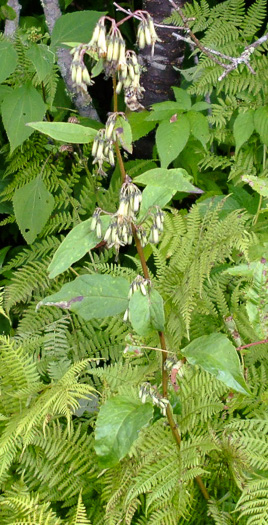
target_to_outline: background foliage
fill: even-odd
[[[145,215],[155,203],[164,210],[164,231],[156,243],[150,242],[143,248],[155,296],[150,300],[138,290],[129,301],[131,323],[123,320],[130,285],[142,270],[134,245],[122,247],[118,258],[114,248],[108,249],[90,228],[96,206],[114,214],[119,207],[120,166],[106,167],[107,177],[98,176],[90,150],[97,130],[105,126],[107,112],[113,109],[111,82],[101,73],[91,91],[99,119],[81,116],[67,91],[59,67],[59,47],[64,42],[88,42],[98,18],[105,12],[122,19],[110,2],[74,3],[67,0],[50,36],[41,8],[24,6],[17,31],[11,38],[1,34],[0,214],[0,282],[1,286],[0,325],[1,394],[0,399],[0,515],[2,524],[77,525],[153,524],[266,524],[268,519],[268,434],[267,411],[268,373],[267,228],[268,166],[267,40],[252,52],[250,63],[256,75],[243,63],[219,81],[224,69],[208,55],[186,45],[180,88],[173,87],[174,98],[138,112],[126,111],[128,121],[123,134],[124,162],[127,173],[144,193],[139,218],[146,218],[149,229],[153,220]],[[183,14],[202,45],[229,56],[238,56],[268,30],[266,1],[256,0],[249,7],[244,0],[200,1],[185,4]],[[161,399],[161,349],[156,331],[164,328],[167,347],[168,398],[181,439],[180,451],[155,398]],[[154,142],[152,158],[136,156],[135,142],[150,133]],[[128,48],[135,48],[136,21],[131,20],[121,27]],[[1,2],[2,29],[15,14],[7,3]],[[184,20],[175,10],[165,24],[181,26]],[[203,497],[195,480],[201,477],[209,494],[209,502]],[[88,303],[76,301],[63,308],[53,306],[86,295]],[[143,404],[138,396],[142,385],[151,393]],[[102,216],[102,228],[108,228],[108,217]],[[119,108],[125,110],[123,96],[119,95]],[[69,117],[78,117],[78,123],[67,123]],[[88,56],[87,65],[91,68],[96,62]],[[105,102],[97,90],[102,85]]]

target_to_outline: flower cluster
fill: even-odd
[[[113,215],[109,226],[105,233],[104,238],[109,248],[114,246],[117,252],[119,251],[120,247],[132,243],[132,222],[135,217],[135,214],[138,212],[142,197],[142,194],[135,184],[133,184],[130,178],[126,174],[126,178],[120,190],[119,207],[117,212]],[[101,238],[101,222],[99,217],[102,210],[98,209],[94,212],[93,216],[96,220],[92,221],[91,230],[96,232],[97,237]]]
[[[148,292],[148,287],[150,286],[151,282],[147,279],[143,278],[142,276],[138,275],[131,284],[128,296],[129,299],[137,290],[140,290],[143,295],[146,296]]]
[[[94,212],[92,217],[91,226],[91,231],[95,231],[97,238],[100,239],[102,238],[102,225],[100,217],[101,212],[102,212],[101,208],[97,208]]]
[[[111,166],[115,166],[115,162],[113,148],[114,141],[107,139],[106,132],[106,128],[99,130],[94,139],[92,147],[93,164],[98,163],[98,173],[101,175],[106,176],[106,174],[102,168],[104,162],[108,162]]]
[[[165,398],[160,396],[160,395],[156,390],[156,389],[146,382],[140,386],[139,397],[144,404],[146,401],[149,396],[152,400],[153,404],[159,407],[162,414],[165,416],[169,403],[168,399]]]
[[[157,211],[156,212],[153,216],[153,223],[150,230],[150,233],[148,241],[151,243],[156,244],[159,242],[159,234],[163,232],[164,214],[161,209],[157,207]]]
[[[162,42],[161,40],[157,35],[152,17],[147,12],[144,17],[144,12],[138,12],[143,17],[138,27],[137,38],[137,43],[140,49],[144,49],[146,45],[152,46],[151,53],[153,57],[154,52],[154,48],[156,41]]]
[[[87,91],[87,86],[93,85],[95,83],[91,78],[87,68],[84,63],[84,54],[86,53],[88,46],[82,44],[72,49],[70,53],[74,56],[71,65],[71,74],[73,83],[77,86],[77,88],[83,91]]]

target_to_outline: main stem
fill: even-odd
[[[168,399],[168,374],[165,365],[168,355],[164,332],[160,331],[158,332],[162,353],[162,389],[164,398]],[[131,225],[133,236],[145,279],[150,279],[149,272],[146,262],[143,249],[140,240],[137,235],[135,224],[133,222]],[[167,407],[167,419],[174,438],[177,444],[178,448],[180,448],[181,438],[169,404]],[[122,182],[124,182],[126,177],[126,172],[118,143],[116,140],[115,149],[121,175]],[[199,475],[195,479],[205,499],[209,501],[209,494]],[[118,108],[116,89],[116,79],[113,75],[114,107],[114,112],[117,112]]]

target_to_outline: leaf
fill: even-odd
[[[146,121],[150,122],[151,121],[161,121],[166,119],[170,119],[174,113],[178,113],[176,112],[182,113],[182,110],[181,105],[174,101],[165,101],[163,102],[157,103],[152,105],[152,110],[148,115],[147,113]]]
[[[31,244],[42,230],[46,223],[54,207],[54,198],[47,188],[39,175],[37,178],[15,191],[13,199],[13,203],[16,220],[23,235],[28,244]]]
[[[133,138],[133,142],[134,142],[138,140],[142,137],[147,135],[156,125],[156,122],[148,122],[147,119],[149,112],[145,110],[144,111],[136,112],[131,112],[128,116],[128,120],[131,126]]]
[[[196,111],[203,111],[208,109],[212,106],[210,104],[204,101],[199,101],[192,105],[191,110]]]
[[[5,97],[2,103],[2,113],[3,123],[10,142],[10,152],[12,153],[16,147],[22,144],[33,132],[30,128],[26,127],[26,123],[33,120],[42,120],[45,114],[46,107],[40,94],[34,87],[28,84],[15,89]]]
[[[17,65],[17,54],[12,43],[8,41],[4,40],[3,39],[0,43],[1,68],[0,69],[0,83],[7,79],[15,70]]]
[[[116,134],[118,138],[118,139],[122,146],[127,152],[131,154],[133,150],[132,143],[132,132],[131,127],[128,121],[122,117],[118,116],[116,120],[115,127]]]
[[[152,405],[148,403],[142,404],[140,401],[127,396],[120,396],[118,395],[108,400],[101,408],[96,421],[95,440],[95,451],[99,458],[99,461],[102,467],[109,468],[115,465],[128,454],[133,443],[137,439],[140,429],[148,424],[153,415],[153,409]]]
[[[144,296],[139,289],[131,296],[129,303],[129,318],[134,330],[140,335],[145,336],[150,334],[152,330],[163,331],[165,322],[164,313],[163,300],[160,294],[155,290],[153,289]]]
[[[204,147],[205,148],[208,141],[210,137],[208,122],[206,117],[202,114],[195,111],[189,111],[187,114],[190,124],[190,131],[194,137],[200,141]]]
[[[89,251],[97,245],[100,241],[97,237],[95,231],[91,231],[90,228],[92,217],[74,227],[68,234],[55,253],[51,262],[48,268],[50,279],[54,278],[58,275],[66,270],[75,262],[79,260]],[[104,216],[100,217],[104,232],[105,232],[110,221],[110,216]]]
[[[245,182],[254,190],[261,195],[265,197],[268,197],[268,180],[267,178],[263,178],[252,175],[244,175],[240,178]]]
[[[190,177],[186,170],[182,168],[169,169],[165,168],[156,168],[147,171],[139,176],[135,177],[135,183],[146,185],[158,186],[167,187],[173,190],[174,188],[178,192],[203,193],[201,190],[192,185],[189,181]]]
[[[188,119],[186,115],[182,115],[177,119],[179,120],[172,123],[168,121],[164,121],[160,123],[157,129],[156,134],[156,143],[161,163],[161,167],[166,168],[179,154],[183,149],[187,142],[190,134],[190,124]]]
[[[189,181],[189,175],[184,169],[180,168],[175,169],[155,168],[135,177],[135,183],[148,185],[142,193],[142,201],[140,210],[139,219],[143,217],[150,207],[157,205],[162,208],[166,205],[177,192],[196,193],[204,193],[199,189],[192,185]]]
[[[237,117],[234,123],[234,135],[236,146],[236,154],[240,148],[244,143],[248,141],[254,130],[254,111],[250,109],[244,113],[240,113]]]
[[[56,140],[57,140],[69,143],[77,143],[79,144],[88,143],[93,140],[97,132],[96,129],[84,126],[78,124],[61,122],[28,122],[26,125],[45,134]]]
[[[79,315],[86,320],[104,318],[110,316],[114,316],[126,310],[128,303],[129,282],[122,277],[113,277],[109,275],[95,274],[93,275],[84,275],[77,277],[74,281],[64,284],[60,291],[43,299],[38,305],[38,309],[41,306],[57,306],[65,309],[69,309]]]
[[[95,26],[100,17],[106,14],[105,12],[89,11],[82,11],[66,14],[57,19],[51,35],[51,47],[55,48],[61,45],[62,42],[69,41],[87,43],[90,39]]]
[[[260,107],[255,111],[254,116],[254,123],[256,131],[259,133],[261,139],[264,144],[268,145],[268,105],[266,106]]]
[[[55,56],[53,52],[51,52],[48,46],[43,44],[34,44],[25,52],[26,56],[33,64],[36,70],[39,82],[41,83],[45,78],[45,77],[51,73],[54,64]]]
[[[249,394],[249,390],[245,382],[241,369],[239,358],[236,349],[227,336],[221,333],[213,333],[209,335],[202,336],[194,340],[181,351],[182,353],[190,364],[197,365],[204,369],[233,390],[240,392],[244,394]]]
[[[91,70],[90,75],[93,78],[97,76],[102,72],[104,67],[104,63],[103,59],[98,59],[96,63]]]
[[[181,109],[183,109],[187,111],[191,109],[191,98],[187,91],[181,88],[177,87],[172,87],[177,103],[179,104]]]

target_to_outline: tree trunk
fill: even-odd
[[[155,28],[162,42],[157,42],[155,46],[155,52],[153,57],[151,57],[151,50],[148,46],[140,52],[141,61],[147,70],[142,76],[141,83],[145,89],[144,97],[142,103],[146,108],[154,103],[174,98],[171,86],[178,86],[180,82],[180,76],[173,66],[180,67],[184,58],[185,43],[179,42],[171,35],[172,29]],[[171,14],[171,6],[167,0],[143,0],[143,8],[149,12],[155,23],[163,23],[163,19]],[[186,3],[184,0],[181,4]]]

